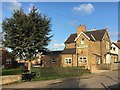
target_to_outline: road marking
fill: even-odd
[[[113,80],[113,81],[117,82],[119,81],[114,80],[112,77],[105,75],[106,77]]]
[[[100,84],[107,90],[112,90],[110,89],[102,83]]]

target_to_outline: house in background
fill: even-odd
[[[61,66],[61,55],[62,51],[49,51],[47,52],[43,52],[42,56],[41,57],[42,62],[43,60],[43,65],[46,66]]]
[[[111,64],[116,62],[120,62],[120,41],[118,39],[117,43],[113,42],[112,41],[111,46],[110,53],[108,53],[106,54],[106,58],[107,62],[105,63]]]
[[[62,53],[62,57],[61,66],[65,66],[63,67],[70,66],[84,66],[88,69],[91,69],[92,67],[92,70],[96,69],[98,64],[103,64],[107,62],[106,58],[106,54],[109,53],[110,53],[110,45],[111,43],[108,31],[107,29],[103,29],[99,30],[93,29],[89,31],[86,31],[86,26],[84,25],[79,25],[77,29],[77,33],[73,34],[71,34],[65,42],[65,47]]]
[[[7,68],[12,68],[12,65],[13,61],[12,57],[8,51],[3,47],[0,47],[0,63],[3,65],[0,67]]]
[[[110,51],[111,53],[116,55],[116,57],[114,56],[115,57],[111,56],[111,60],[112,62],[116,62],[120,61],[120,41],[118,39],[117,43],[114,43],[114,41],[111,45],[111,50]]]
[[[49,66],[60,66],[64,67],[79,66],[85,66],[85,68],[90,70],[93,71],[97,70],[99,65],[104,64],[110,64],[113,60],[108,56],[115,57],[117,62],[118,54],[111,52],[111,43],[108,30],[106,29],[99,29],[101,30],[92,29],[88,31],[86,31],[86,26],[84,25],[79,25],[77,29],[77,33],[71,34],[68,38],[64,43],[65,43],[65,47],[63,51],[52,51],[46,54],[42,55],[42,60],[46,63],[43,63]]]

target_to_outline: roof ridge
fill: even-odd
[[[107,29],[97,29],[99,30],[87,31],[85,32],[92,32],[99,31],[103,31]]]

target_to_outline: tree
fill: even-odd
[[[43,51],[48,49],[46,48],[49,43],[51,39],[52,35],[50,35],[51,29],[51,18],[49,18],[45,15],[43,15],[40,13],[39,13],[37,8],[33,7],[30,12],[29,14],[24,13],[24,10],[22,8],[19,10],[14,10],[14,11],[11,18],[7,18],[2,22],[2,26],[4,38],[3,43],[4,46],[10,48],[16,57],[22,59],[26,60],[30,60],[30,61],[34,59],[38,53],[39,53]]]

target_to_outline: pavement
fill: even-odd
[[[95,74],[86,74],[80,77],[73,77],[58,79],[52,80],[40,81],[24,82],[14,84],[4,85],[2,86],[3,90],[7,88],[11,89],[12,90],[12,88],[16,89],[21,88],[105,88],[103,89],[107,90],[105,89],[110,90],[114,88],[119,88],[120,90],[119,86],[120,88],[120,77],[117,70],[115,71],[111,71]]]

